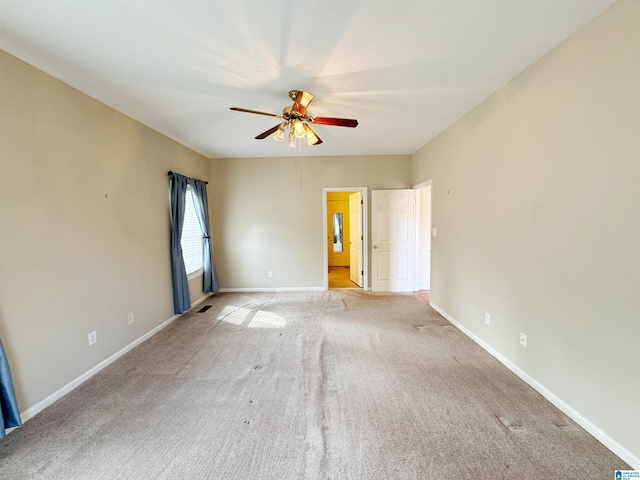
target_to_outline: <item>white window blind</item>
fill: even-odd
[[[191,186],[187,184],[186,196],[185,215],[181,240],[181,244],[186,271],[188,275],[203,269],[203,235],[194,208]]]

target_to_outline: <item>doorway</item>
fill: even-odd
[[[432,210],[432,180],[418,184],[413,187],[416,191],[416,243],[415,290],[424,298],[428,301],[430,296],[431,262]]]
[[[368,241],[367,234],[367,187],[355,187],[351,188],[323,188],[323,233],[324,255],[324,289],[346,288],[359,289],[368,289],[368,253],[365,247]]]

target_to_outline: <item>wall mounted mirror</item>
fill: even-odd
[[[343,252],[343,220],[342,213],[336,211],[333,215],[333,252]]]

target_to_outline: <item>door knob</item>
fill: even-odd
[[[377,249],[379,247],[377,245],[373,245],[373,249]]]

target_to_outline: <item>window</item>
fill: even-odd
[[[202,272],[203,266],[203,236],[196,214],[194,207],[191,186],[187,184],[185,207],[185,214],[181,242],[182,251],[187,275],[196,275]]]

